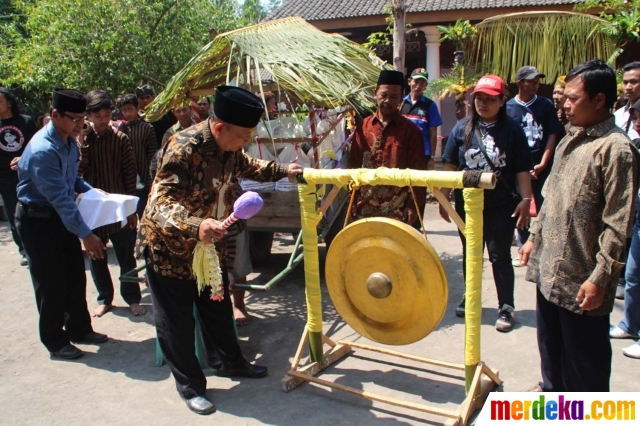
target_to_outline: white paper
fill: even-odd
[[[127,224],[127,217],[136,212],[139,197],[120,194],[106,194],[93,188],[89,191],[79,195],[76,201],[81,215],[87,226],[92,230],[102,226],[120,222],[123,227]]]

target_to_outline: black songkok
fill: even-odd
[[[57,88],[53,90],[52,99],[52,108],[61,111],[75,113],[85,113],[86,107],[86,99],[85,94],[77,90]]]
[[[399,71],[393,70],[382,70],[379,75],[377,83],[379,87],[379,85],[396,85],[405,86],[405,78],[403,73]]]
[[[217,88],[214,103],[214,113],[217,118],[227,123],[246,128],[252,128],[256,127],[265,111],[264,103],[254,94],[244,89],[232,86],[223,85]]]

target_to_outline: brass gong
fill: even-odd
[[[423,338],[436,328],[443,316],[447,305],[448,291],[447,277],[439,257],[434,249],[417,230],[406,224],[393,219],[377,217],[360,220],[345,227],[334,239],[327,255],[325,277],[330,296],[338,312],[347,323],[361,335],[380,343],[392,345],[403,345],[415,342]]]

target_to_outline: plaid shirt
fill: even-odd
[[[541,292],[548,301],[575,313],[593,316],[609,315],[613,307],[616,285],[625,261],[625,253],[627,234],[633,219],[633,206],[638,187],[638,155],[628,138],[611,118],[587,129],[573,127],[557,146],[552,170],[543,189],[545,201],[536,220],[530,230],[534,245],[526,275],[527,280],[537,283]],[[575,300],[580,287],[587,280],[606,290],[602,305],[594,310],[583,312]]]

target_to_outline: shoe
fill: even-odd
[[[499,311],[499,316],[496,322],[495,329],[501,332],[507,332],[512,330],[514,321],[513,313],[515,309],[508,305],[504,305]]]
[[[28,265],[28,261],[26,257],[26,256],[23,255],[20,261],[20,265],[22,266],[26,266]]]
[[[107,335],[95,332],[92,331],[79,340],[73,340],[72,339],[73,343],[82,344],[97,344],[106,342],[108,340],[108,336]]]
[[[464,295],[460,303],[456,308],[455,311],[455,315],[458,317],[464,318],[465,316],[465,303],[466,301]]]
[[[218,359],[213,360],[209,359],[206,362],[209,368],[210,367],[212,369],[218,370],[222,368],[222,362]]]
[[[80,357],[83,355],[83,351],[73,345],[69,343],[63,347],[59,350],[54,352],[50,352],[51,358],[57,358],[67,360],[75,359]]]
[[[524,267],[524,266],[519,259],[516,259],[512,261],[512,265],[515,267]]]
[[[225,368],[223,367],[217,370],[216,375],[222,377],[238,377],[257,378],[261,378],[267,376],[268,372],[267,367],[255,365],[246,362],[243,366],[235,368]]]
[[[624,300],[625,290],[625,283],[621,283],[619,282],[617,286],[616,291],[615,298],[620,300]]]
[[[623,348],[622,351],[625,356],[636,359],[640,359],[640,343],[636,343],[626,348]]]
[[[185,401],[188,408],[195,413],[201,415],[205,415],[213,413],[216,411],[215,405],[204,396],[197,396],[190,399],[186,399]]]
[[[634,336],[624,331],[624,330],[617,326],[611,326],[609,332],[610,339],[611,338],[618,339],[633,338]]]

